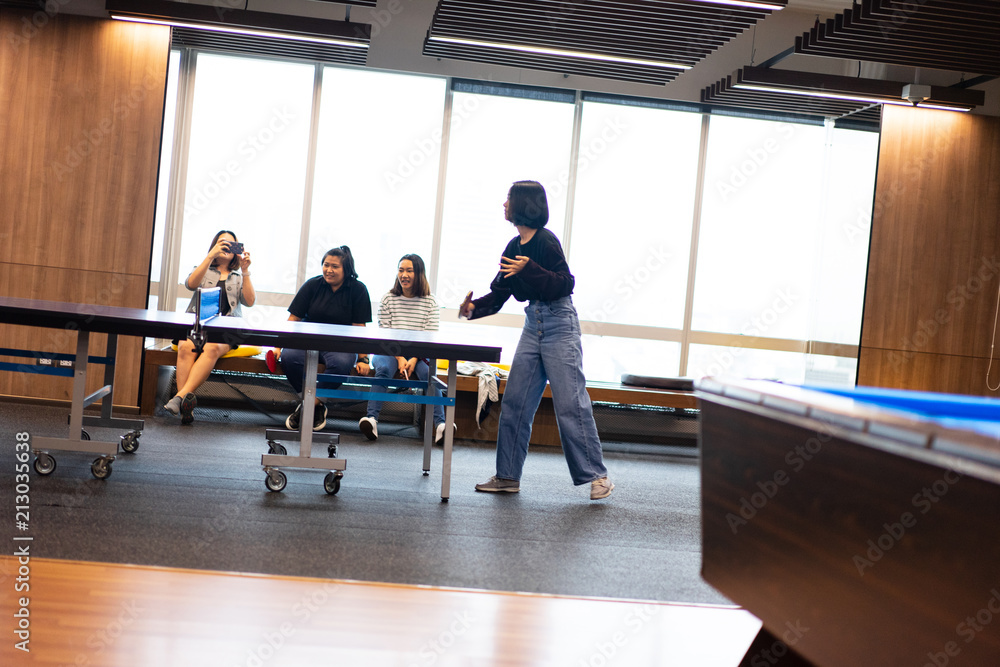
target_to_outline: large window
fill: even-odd
[[[486,292],[499,267],[500,254],[517,230],[504,218],[503,205],[510,185],[517,180],[535,180],[541,182],[549,194],[549,229],[559,237],[563,237],[566,206],[566,188],[559,189],[560,177],[569,170],[574,108],[570,103],[457,92],[452,98],[452,113],[441,239],[441,257],[438,269],[438,296],[444,303],[456,308],[469,289],[478,295]],[[524,306],[511,299],[503,308],[502,313],[522,313]]]
[[[583,108],[570,260],[577,279],[576,305],[582,320],[681,329],[683,319],[697,173],[692,167],[698,163],[701,114],[591,102],[585,102]]]
[[[393,285],[400,256],[410,253],[419,254],[427,264],[431,262],[437,187],[443,131],[442,122],[446,82],[439,78],[409,76],[326,67],[323,72],[317,153],[305,277],[319,274],[322,256],[329,248],[346,244],[351,248],[360,280],[366,284],[375,302]]]
[[[577,281],[574,300],[581,317],[586,372],[590,380],[617,381],[622,373],[668,376],[730,375],[852,383],[855,376],[878,134],[816,125],[719,116],[666,108],[663,103],[333,66],[188,52],[173,52],[164,139],[150,303],[166,309],[184,309],[188,299],[180,284],[219,229],[234,229],[253,254],[258,303],[248,316],[258,321],[287,318],[286,308],[302,280],[317,274],[321,255],[330,247],[349,244],[375,304],[392,283],[399,256],[414,251],[425,258],[442,311],[442,329],[503,347],[503,361],[509,363],[520,335],[523,305],[510,301],[498,315],[468,323],[457,319],[457,307],[467,291],[484,294],[497,271],[500,251],[516,232],[503,217],[502,204],[512,181],[538,179],[549,193],[550,228],[562,241]]]
[[[297,270],[309,141],[314,69],[311,65],[205,54],[199,54],[192,79],[189,133],[184,159],[183,204],[174,211],[178,257],[173,275],[182,284],[191,269],[202,261],[216,232],[223,229],[233,231],[251,255],[255,289],[261,292],[293,292],[297,287]],[[281,306],[269,305],[266,298],[245,315],[252,320],[263,321],[288,318]],[[181,286],[173,309],[182,311],[187,305],[187,292]]]

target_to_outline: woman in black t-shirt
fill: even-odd
[[[518,235],[509,242],[500,259],[500,269],[490,286],[491,292],[473,301],[471,291],[460,307],[459,316],[474,319],[496,313],[510,297],[528,302],[523,330],[513,359],[502,400],[497,443],[496,474],[486,482],[476,485],[476,491],[517,493],[534,417],[547,382],[550,386],[563,451],[568,464],[573,484],[580,485],[590,483],[592,501],[607,497],[614,487],[608,478],[582,366],[582,345],[579,321],[571,296],[575,283],[557,236],[544,227],[549,219],[547,200],[543,186],[535,181],[520,181],[513,184],[504,205],[505,218],[515,226]]]
[[[322,274],[306,281],[298,291],[289,307],[289,321],[301,321],[343,325],[363,326],[372,321],[370,296],[366,286],[357,279],[353,257],[347,245],[327,251],[322,260]],[[350,353],[321,351],[318,356],[329,374],[348,375],[353,367],[359,375],[368,375],[368,357]],[[301,395],[304,380],[305,350],[288,349],[281,352],[280,357],[282,368],[290,384]],[[325,427],[327,412],[325,404],[317,397],[312,430],[320,430]],[[291,430],[299,430],[302,408],[301,404],[286,420],[286,427]]]

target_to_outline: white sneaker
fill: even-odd
[[[434,443],[436,444],[443,443],[445,432],[445,424],[443,422],[437,425],[435,433],[435,438]],[[457,424],[453,424],[453,433],[457,431]]]
[[[365,435],[368,440],[373,441],[378,440],[377,422],[374,418],[368,417],[364,417],[359,420],[359,430]]]

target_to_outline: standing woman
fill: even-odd
[[[327,251],[322,260],[322,274],[306,281],[298,291],[289,307],[289,321],[302,321],[363,327],[372,320],[369,292],[364,284],[359,281],[350,249],[345,245]],[[320,351],[319,356],[328,374],[348,375],[353,367],[359,375],[368,375],[370,358],[352,353]],[[289,348],[281,352],[280,357],[282,368],[294,390],[301,395],[303,387],[306,351]],[[326,426],[327,410],[325,404],[317,396],[312,430],[320,430]],[[302,407],[301,403],[286,420],[286,427],[291,430],[300,430]]]
[[[249,268],[251,260],[248,252],[244,252],[234,233],[226,229],[217,233],[212,241],[208,255],[186,278],[185,287],[191,291],[199,287],[204,289],[220,286],[220,316],[242,317],[242,304],[252,308],[255,302],[255,292],[251,282]],[[164,405],[165,410],[174,415],[181,415],[183,424],[190,424],[194,420],[193,411],[198,402],[194,393],[208,377],[219,358],[232,349],[228,344],[206,343],[201,353],[197,354],[191,340],[178,341],[176,372],[177,394]],[[195,312],[196,293],[185,312]]]
[[[431,294],[425,271],[425,264],[418,254],[406,254],[398,263],[396,280],[391,290],[382,297],[378,314],[379,327],[420,331],[437,331],[439,327],[439,310],[435,297]],[[379,355],[373,355],[372,360],[376,378],[392,379],[397,373],[408,380],[415,374],[419,380],[426,381],[430,370],[427,361],[422,359]],[[368,402],[367,415],[359,420],[359,429],[370,440],[378,440],[377,422],[382,405],[381,401],[372,400]],[[435,405],[434,410],[435,442],[442,440],[444,436],[444,405]],[[381,385],[372,385],[371,392],[384,393],[388,388]],[[436,383],[431,382],[432,396],[440,396],[440,390]]]
[[[460,307],[459,316],[474,319],[497,313],[510,296],[528,302],[523,330],[513,359],[502,400],[497,445],[496,474],[484,483],[475,485],[477,491],[518,493],[533,420],[548,380],[563,449],[574,485],[591,484],[591,500],[606,498],[615,487],[608,478],[583,371],[581,333],[577,313],[570,296],[575,283],[557,237],[545,227],[549,215],[545,190],[539,182],[519,181],[512,185],[504,204],[505,218],[515,226],[518,235],[508,243],[500,259],[500,270],[492,282],[488,294],[473,301],[471,291]]]

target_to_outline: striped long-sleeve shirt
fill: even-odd
[[[421,331],[437,331],[439,327],[439,309],[435,296],[413,297],[397,296],[387,292],[382,298],[378,313],[378,322],[380,327]]]

